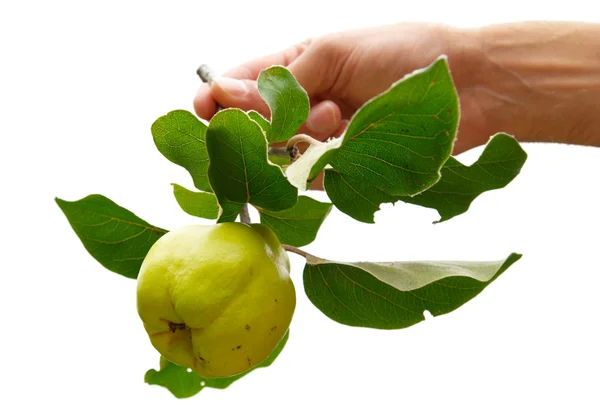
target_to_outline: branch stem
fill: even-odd
[[[240,212],[240,222],[243,223],[247,224],[251,224],[251,221],[249,213],[248,204],[244,204],[244,205],[241,211]]]

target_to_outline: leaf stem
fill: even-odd
[[[290,245],[284,244],[282,244],[282,247],[287,251],[292,252],[301,256],[305,258],[306,259],[311,256],[311,255],[304,251],[300,249]]]
[[[315,139],[305,134],[298,134],[290,138],[287,142],[287,148],[288,150],[293,147],[295,147],[296,144],[300,142],[304,142],[310,145],[318,145],[323,144],[322,142]]]

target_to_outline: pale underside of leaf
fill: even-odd
[[[335,155],[335,151],[343,144],[343,139],[337,138],[321,144],[313,144],[292,164],[286,170],[286,175],[291,183],[301,191],[306,191],[308,184],[326,167],[330,160]]]
[[[412,262],[380,263],[338,263],[309,257],[304,272],[304,285],[306,293],[312,303],[330,318],[342,324],[381,329],[398,329],[408,327],[424,320],[423,312],[427,311],[436,316],[453,311],[473,298],[522,256],[513,253],[506,260],[494,262],[442,262],[416,263]]]

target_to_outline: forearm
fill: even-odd
[[[501,131],[513,134],[521,141],[562,142],[575,144],[600,146],[600,24],[556,22],[528,22],[514,24],[498,25],[461,32],[465,36],[470,36],[471,40],[465,43],[470,50],[463,51],[463,61],[471,59],[471,80],[461,89],[461,83],[456,83],[460,94],[467,98],[465,104],[475,106],[469,110],[473,118],[464,121],[478,124],[478,129],[485,139],[495,132]]]

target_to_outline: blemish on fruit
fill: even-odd
[[[251,358],[249,357],[247,357],[248,366],[251,366],[252,365],[251,360]]]
[[[273,326],[270,330],[272,332],[276,330],[277,328],[277,326]]]
[[[239,345],[235,348],[238,349],[239,349],[243,346],[241,345]]]
[[[250,329],[251,331],[251,326],[249,325],[245,325],[245,329],[249,331]]]
[[[278,299],[276,298],[273,300],[276,302],[278,302]]]

